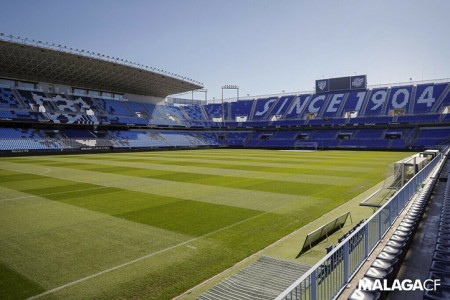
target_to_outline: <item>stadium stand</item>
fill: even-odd
[[[250,117],[254,103],[254,100],[238,100],[240,101],[230,103],[231,107],[231,120],[238,121],[239,119],[244,120],[250,119]]]
[[[206,113],[208,118],[208,120],[212,121],[215,118],[222,118],[222,105],[220,104],[209,104],[204,107]]]
[[[22,107],[21,106],[17,99],[14,95],[11,89],[5,88],[0,88],[0,108],[3,109],[19,109]]]
[[[118,151],[218,147],[293,149],[353,149],[402,150],[445,149],[450,143],[450,80],[378,86],[366,89],[319,93],[305,93],[255,98],[229,102],[175,106],[161,104],[168,95],[195,90],[202,87],[198,82],[186,80],[128,65],[61,51],[43,51],[37,46],[4,41],[0,39],[3,47],[15,55],[0,58],[0,76],[13,85],[0,87],[0,150],[3,155],[19,153],[72,153],[80,151]],[[199,299],[274,299],[298,280],[309,267],[264,257],[201,295]],[[426,183],[413,180],[403,194],[412,193],[421,185],[420,192],[406,211],[381,250],[363,275],[364,280],[387,279],[391,282],[398,273],[414,238],[436,182],[436,176]],[[361,251],[363,240],[372,243],[384,233],[410,199],[402,200],[398,196],[382,209],[377,218],[362,224],[367,231],[357,228],[341,242],[346,246],[339,250],[334,249],[312,276],[302,283],[309,288],[313,280],[325,285],[328,275],[337,270],[344,260],[344,250],[349,255]],[[450,243],[449,203],[450,186],[447,180],[440,218],[436,247],[429,273],[430,278],[443,278],[443,289],[436,293],[425,293],[425,299],[449,299],[450,289],[449,247]],[[60,82],[57,69],[62,74],[70,73],[85,90],[80,92],[68,76],[56,91],[32,72],[52,74],[54,82]],[[364,292],[354,289],[349,299],[377,299],[387,296],[381,291]],[[11,74],[23,77],[24,82],[10,78]],[[17,66],[20,73],[7,73]],[[100,64],[106,73],[97,74]],[[121,93],[102,92],[100,88]],[[47,63],[56,61],[54,55],[58,55],[58,62],[54,64]],[[21,48],[30,51],[23,56]],[[369,229],[379,234],[368,235]],[[81,65],[72,62],[74,56]],[[339,285],[334,282],[330,289]]]
[[[445,186],[444,192],[440,200],[439,198],[441,206],[437,231],[437,238],[428,276],[429,279],[440,279],[441,287],[437,290],[425,291],[423,299],[427,300],[444,299],[450,298],[450,271],[448,267],[450,259],[450,254],[449,250],[450,244],[449,238],[450,234],[450,181],[448,180],[450,163],[447,160],[447,167],[443,176],[440,177],[441,181]]]
[[[303,144],[315,143],[322,149],[340,148],[379,149],[422,149],[442,146],[450,141],[450,105],[450,83],[426,84],[388,87],[356,92],[323,94],[319,95],[308,94],[261,98],[254,100],[243,100],[223,104],[225,122],[215,122],[215,118],[222,119],[222,104],[191,105],[181,106],[158,105],[127,100],[122,100],[54,93],[50,95],[42,91],[7,88],[0,88],[0,119],[5,128],[17,123],[36,123],[44,127],[50,124],[95,126],[100,125],[125,127],[120,130],[142,126],[148,130],[162,128],[175,128],[185,130],[172,136],[178,136],[168,144],[152,142],[146,143],[142,141],[131,142],[130,147],[144,148],[171,147],[220,146],[240,147],[297,148]],[[210,138],[202,142],[187,141],[192,137],[194,128],[204,129],[208,128],[216,130],[218,139],[214,140]],[[123,144],[110,142],[113,147],[125,148]],[[251,130],[250,134],[242,131],[242,129]],[[17,142],[15,147],[26,146]],[[38,149],[34,147],[28,150]]]
[[[39,133],[38,131],[26,129],[10,128],[0,128],[0,135],[2,138],[17,139],[29,139],[38,138],[42,137]]]
[[[266,116],[271,113],[272,110],[276,104],[279,99],[276,97],[270,97],[272,98],[262,99],[258,99],[255,106],[254,113],[251,119],[254,120],[262,120],[267,119]]]
[[[203,107],[199,105],[189,105],[185,106],[181,106],[179,110],[183,112],[186,117],[185,124],[190,127],[197,127],[201,128],[210,127],[214,125],[212,122],[210,122],[206,116],[206,112],[205,112]]]
[[[363,280],[372,284],[374,280],[380,279],[381,280],[387,279],[390,285],[396,277],[402,263],[406,256],[409,247],[419,226],[422,217],[429,200],[430,195],[436,182],[431,180],[423,189],[410,207],[398,226],[395,229],[393,233],[388,239],[383,249],[377,253],[376,259],[372,262],[370,267],[364,275]],[[376,299],[386,298],[386,292],[376,290],[370,291],[362,291],[356,288],[348,299],[369,299],[365,297],[373,296]]]
[[[13,55],[2,58],[0,74],[4,79],[0,88],[0,128],[34,128],[38,130],[54,130],[62,132],[50,138],[56,143],[61,139],[76,139],[63,133],[67,129],[113,131],[122,132],[119,136],[108,134],[106,138],[92,137],[93,140],[105,140],[110,150],[126,148],[125,144],[113,141],[127,131],[138,130],[162,137],[167,143],[150,142],[142,135],[131,135],[127,140],[130,148],[184,147],[209,146],[279,148],[297,149],[307,145],[316,145],[321,149],[374,149],[417,150],[440,147],[449,142],[450,120],[450,80],[439,80],[364,88],[325,92],[274,95],[203,104],[195,103],[180,106],[160,105],[168,95],[202,88],[196,81],[162,75],[157,72],[137,67],[133,69],[124,63],[116,64],[100,58],[85,57],[82,53],[67,53],[58,48],[44,54],[40,46],[12,39],[0,41],[5,49],[10,49]],[[42,82],[41,74],[52,74],[48,79],[60,83]],[[10,80],[10,71],[16,72],[16,76],[23,77],[25,84],[19,79]],[[27,143],[15,143],[18,150],[36,150],[26,148]],[[54,62],[56,54],[64,58],[52,65],[38,61]],[[100,65],[111,71],[100,76]],[[82,79],[78,86],[86,86],[85,90],[72,85]],[[66,148],[75,151],[77,143],[72,144]],[[162,130],[173,131],[162,136]],[[57,72],[66,74],[63,80]],[[102,92],[100,87],[114,92]],[[80,64],[73,64],[73,57]],[[72,73],[68,74],[68,65]],[[8,136],[0,136],[4,140]]]

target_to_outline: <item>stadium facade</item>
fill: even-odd
[[[178,75],[92,52],[2,35],[0,42],[0,115],[1,129],[0,150],[6,152],[61,152],[87,150],[102,151],[210,147],[279,148],[362,149],[418,150],[442,146],[450,140],[450,80],[442,80],[358,89],[338,90],[331,89],[322,91],[318,85],[317,93],[288,94],[227,102],[185,106],[164,105],[164,99],[169,95],[203,88],[201,83]]]
[[[23,153],[66,153],[84,151],[117,151],[217,147],[292,149],[309,148],[332,149],[403,150],[443,149],[450,143],[450,79],[381,86],[366,88],[366,76],[348,77],[349,87],[339,88],[346,78],[316,81],[316,92],[249,98],[226,102],[176,106],[165,104],[165,98],[170,95],[203,88],[202,83],[181,76],[99,54],[36,41],[31,41],[1,34],[0,39],[0,150],[3,155]],[[412,194],[437,165],[437,161],[429,165],[425,175],[412,184],[404,198],[398,197],[379,210],[377,216],[389,211],[389,219],[383,223],[366,222],[359,235],[355,233],[343,242],[348,252],[357,243],[366,258],[370,247],[375,246],[377,241],[368,236],[373,231],[380,239],[394,222],[402,208],[407,206]],[[307,274],[278,298],[296,298],[303,285],[321,284],[315,280],[324,280],[313,271]],[[346,261],[340,249],[324,260],[325,272],[333,273],[335,260]],[[427,199],[418,199],[411,213],[422,215]],[[423,192],[427,197],[436,183],[435,179]],[[413,216],[410,223],[409,231],[421,220]],[[353,270],[343,269],[346,277],[360,265],[355,265]],[[363,237],[367,245],[361,248]],[[310,294],[311,299],[317,298],[315,294]]]

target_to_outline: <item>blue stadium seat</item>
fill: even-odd
[[[205,136],[193,132],[193,140],[187,135],[178,139],[182,145],[203,144],[194,138],[207,139],[207,144],[242,147],[295,148],[299,145],[316,145],[321,148],[396,149],[421,149],[438,147],[450,141],[450,113],[441,113],[445,106],[447,111],[450,104],[450,83],[412,85],[370,89],[366,91],[319,94],[290,95],[203,105],[189,105],[181,107],[118,100],[76,95],[50,94],[39,91],[9,88],[0,88],[0,121],[15,123],[32,123],[64,125],[139,127],[149,127],[155,130],[168,127],[170,128],[215,129],[219,132]],[[249,138],[247,132],[235,134],[219,133],[220,129],[239,132],[243,130],[257,131]],[[247,117],[246,121],[235,122],[238,116]],[[262,130],[271,137],[260,138]],[[222,135],[222,140],[218,140],[218,135]],[[218,122],[223,116],[226,120]],[[306,135],[297,137],[302,132]],[[177,136],[169,136],[169,140]]]
[[[361,115],[366,117],[373,116],[381,116],[386,115],[386,107],[388,92],[388,88],[377,88],[379,89],[375,89],[371,90],[371,93],[369,99],[365,103],[365,108],[364,113],[359,115]]]
[[[0,109],[21,109],[21,105],[17,99],[14,95],[11,89],[5,88],[0,88]]]
[[[412,92],[413,94],[413,86],[409,85],[407,86],[392,87],[389,92],[389,98],[387,104],[388,105],[386,111],[387,115],[391,110],[403,110],[406,114],[410,111]]]
[[[269,97],[271,98],[267,98],[257,99],[256,102],[255,107],[253,115],[251,118],[253,120],[267,120],[267,117],[269,113],[276,104],[278,100],[278,97]]]
[[[281,117],[285,115],[287,111],[287,109],[291,106],[292,102],[296,97],[295,95],[286,95],[288,96],[283,96],[279,98],[268,113],[266,117],[264,117],[268,120],[272,120],[275,117]]]
[[[415,94],[415,98],[412,109],[411,113],[416,114],[426,114],[438,111],[436,108],[436,103],[441,97],[443,93],[447,86],[447,83],[443,83],[439,84],[425,84],[417,85]]]
[[[235,102],[231,102],[231,120],[235,122],[237,117],[244,117],[250,120],[250,114],[253,107],[254,101],[255,100],[239,100]]]

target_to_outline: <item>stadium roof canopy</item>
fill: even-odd
[[[96,53],[43,42],[15,37],[0,33],[0,77],[4,77],[35,82],[44,82],[67,85],[73,87],[120,93],[128,93],[140,95],[159,97],[165,97],[169,95],[185,92],[202,88],[202,83],[168,72]]]

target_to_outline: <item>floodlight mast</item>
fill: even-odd
[[[222,88],[222,124],[225,125],[225,121],[224,106],[224,90],[235,90],[237,91],[237,95],[236,97],[238,101],[239,99],[239,86],[235,85],[223,85]]]

